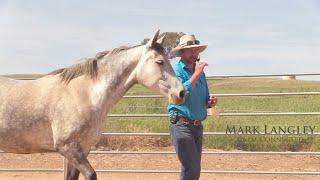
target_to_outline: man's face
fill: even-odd
[[[199,54],[196,48],[190,48],[186,49],[183,49],[181,52],[181,57],[186,61],[189,63],[194,63],[197,59]]]

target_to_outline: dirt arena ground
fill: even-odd
[[[297,171],[320,172],[320,156],[302,155],[222,155],[204,154],[202,162],[202,170],[234,170],[238,171],[243,170],[270,171]],[[93,154],[89,156],[89,160],[95,169],[117,169],[164,170],[179,170],[179,164],[175,155],[130,155],[100,154]],[[49,169],[60,169],[63,165],[63,161],[61,156],[57,154],[40,154],[26,155],[4,154],[0,154],[0,169],[40,168]],[[178,174],[155,174],[147,173],[143,174],[139,173],[98,173],[98,179],[119,180],[174,180],[178,179]],[[311,179],[320,179],[320,176],[315,176],[307,175],[303,176],[275,175],[250,175],[228,174],[209,174],[203,173],[200,180],[225,179]],[[62,173],[56,172],[51,173],[37,172],[0,172],[0,180],[62,180]],[[161,151],[169,151],[173,149],[161,149]]]

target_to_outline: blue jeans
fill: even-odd
[[[203,125],[197,126],[182,123],[178,121],[175,125],[170,123],[170,133],[176,153],[181,164],[181,169],[180,180],[198,180],[200,176],[201,166],[202,139],[203,137]]]

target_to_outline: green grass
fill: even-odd
[[[237,149],[251,151],[284,151],[288,150],[292,151],[305,150],[309,150],[316,151],[320,149],[320,142],[318,136],[299,136],[295,135],[285,136],[232,136],[228,135],[219,136],[205,136],[204,143],[204,148],[215,148],[227,150]],[[219,102],[218,109],[223,112],[320,112],[320,96],[315,95],[305,96],[278,96],[272,97],[268,96],[256,97],[220,97]],[[320,82],[289,80],[265,79],[236,79],[214,80],[209,81],[209,86],[212,93],[235,93],[270,92],[286,92],[319,91],[320,87]],[[255,126],[264,127],[264,125],[273,126],[316,126],[315,132],[320,132],[320,116],[282,116],[230,117],[222,117],[217,120],[209,115],[204,124],[204,130],[212,132],[225,132],[227,125],[232,126]],[[107,132],[168,132],[168,122],[167,118],[109,118],[106,125]],[[152,114],[159,113],[166,113],[166,108],[167,100],[163,98],[157,98],[153,99],[122,99],[111,112],[112,114],[123,113],[133,114],[136,113],[148,113]],[[126,95],[156,94],[138,85],[129,91]],[[163,138],[162,141],[169,141],[166,145],[171,143],[169,138]]]

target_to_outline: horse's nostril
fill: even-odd
[[[184,89],[183,91],[180,91],[179,96],[182,100],[183,97],[184,99],[185,93]]]

